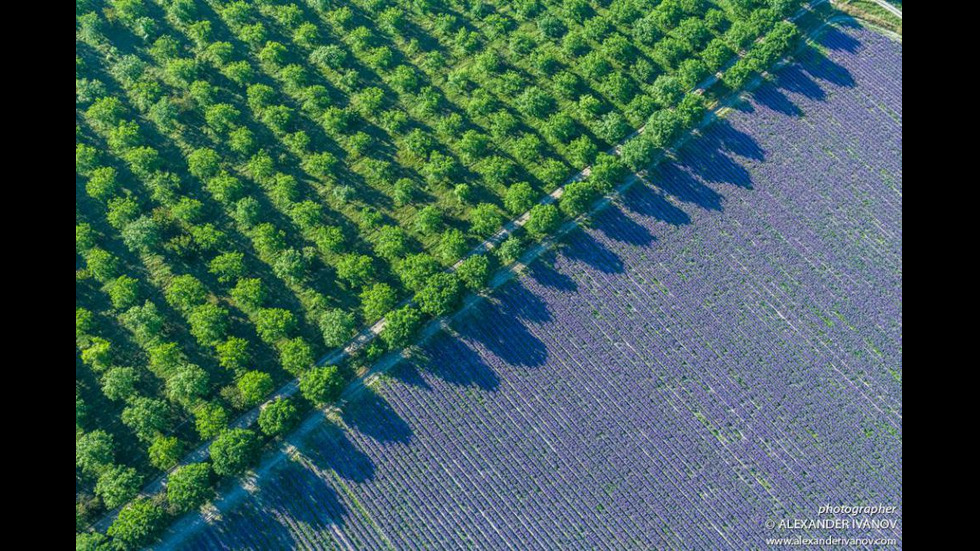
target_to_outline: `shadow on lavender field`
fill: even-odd
[[[554,263],[557,258],[557,251],[553,250],[545,253],[527,268],[525,274],[536,281],[536,282],[544,287],[564,292],[573,293],[578,290],[578,284],[569,276],[554,269]]]
[[[626,244],[642,247],[651,245],[656,239],[650,231],[627,216],[619,205],[610,205],[600,216],[594,228],[610,239]]]
[[[564,258],[582,263],[601,272],[608,274],[618,274],[624,272],[624,265],[621,259],[604,245],[595,239],[589,232],[579,230],[570,234],[562,245],[561,254]],[[598,229],[599,223],[594,226]],[[652,234],[649,239],[652,241]]]
[[[256,515],[254,510],[233,510],[224,514],[222,520],[235,534],[252,534],[260,536],[262,546],[273,546],[280,549],[292,549],[306,547],[302,536],[295,529],[295,525],[303,525],[319,530],[332,526],[341,528],[346,524],[347,510],[333,486],[326,484],[317,472],[306,468],[276,469],[269,475],[270,479],[255,488],[251,497],[262,504],[264,514]],[[256,541],[249,541],[246,545],[255,546]]]
[[[548,355],[547,349],[543,342],[528,329],[528,324],[539,324],[551,321],[551,313],[544,302],[518,281],[507,285],[508,300],[504,301],[493,299],[487,300],[472,311],[461,321],[454,326],[460,337],[467,341],[477,343],[505,363],[525,367],[538,367],[546,362]],[[474,357],[473,361],[478,361],[478,357]],[[507,332],[500,332],[505,327]]]
[[[347,425],[381,443],[389,443],[406,444],[411,441],[413,434],[412,430],[402,417],[395,412],[385,399],[370,388],[365,388],[363,392],[343,410],[342,417]]]
[[[625,197],[624,204],[625,208],[636,214],[664,222],[673,226],[680,226],[690,224],[692,219],[689,214],[669,201],[666,195],[645,181],[641,184],[634,186]]]
[[[332,423],[325,423],[323,429],[319,431],[307,441],[306,456],[317,468],[325,470],[332,470],[346,480],[358,483],[366,482],[373,479],[375,474],[375,467],[370,457],[358,448],[341,428]]]

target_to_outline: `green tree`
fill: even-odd
[[[167,427],[169,419],[169,408],[163,401],[146,397],[137,397],[131,401],[130,405],[122,411],[121,418],[124,424],[132,429],[141,440],[150,441]]]
[[[114,367],[106,372],[102,377],[101,386],[104,395],[111,400],[116,401],[123,401],[134,396],[138,377],[136,370],[130,367]]]
[[[408,345],[418,329],[422,320],[422,316],[419,310],[411,305],[407,305],[397,310],[390,312],[386,317],[386,325],[380,335],[382,339],[388,346],[392,350],[403,348]]]
[[[506,266],[518,260],[524,249],[524,245],[521,239],[514,235],[512,235],[503,241],[497,249],[496,252],[501,264]]]
[[[114,442],[111,435],[102,430],[95,430],[82,436],[76,440],[76,467],[88,475],[96,475],[102,472],[113,463],[114,455]]]
[[[256,457],[259,450],[259,440],[252,430],[240,429],[229,429],[222,432],[215,438],[209,448],[213,466],[214,472],[221,476],[239,475],[244,472]]]
[[[533,205],[537,196],[530,184],[526,182],[519,182],[510,186],[507,191],[504,198],[504,204],[506,208],[511,214],[516,215],[522,214],[530,209]]]
[[[318,406],[322,406],[334,401],[339,395],[343,387],[343,379],[336,366],[325,366],[321,367],[313,367],[300,376],[300,390],[306,399]]]
[[[195,364],[185,364],[176,369],[166,381],[166,390],[167,396],[170,400],[186,407],[191,405],[208,393],[209,379],[207,372]]]
[[[459,259],[466,252],[467,248],[466,237],[461,231],[453,228],[443,233],[440,239],[438,247],[438,254],[445,262],[453,262]]]
[[[432,276],[421,290],[414,296],[422,312],[437,317],[450,314],[459,300],[460,288],[460,282],[456,275],[449,273],[440,273]]]
[[[144,498],[138,498],[124,507],[108,529],[107,534],[120,546],[124,549],[137,549],[151,542],[162,527],[166,512],[153,502]]]
[[[207,296],[207,292],[204,286],[198,279],[191,275],[185,274],[173,278],[166,287],[165,296],[169,304],[182,311],[187,312],[204,303]]]
[[[284,435],[294,427],[298,421],[299,417],[299,413],[296,407],[290,399],[286,398],[278,398],[262,407],[259,415],[258,424],[262,432],[268,436],[272,437]]]
[[[228,422],[228,414],[224,407],[217,403],[211,402],[198,406],[194,411],[196,429],[202,439],[207,440],[213,438],[227,428]]]
[[[642,136],[638,136],[629,140],[622,145],[620,153],[623,161],[628,167],[635,171],[642,170],[651,164],[657,149],[649,140]]]
[[[89,196],[99,201],[105,202],[120,191],[121,187],[117,179],[117,172],[114,168],[108,167],[102,167],[91,170],[88,181],[86,184],[86,191]]]
[[[219,255],[212,259],[209,266],[209,270],[217,279],[220,283],[229,283],[243,276],[245,272],[244,255],[240,252],[228,252]]]
[[[356,322],[352,314],[338,308],[325,310],[320,316],[319,323],[325,344],[330,347],[338,347],[344,345],[351,337],[356,327]]]
[[[594,163],[588,180],[598,193],[610,193],[615,187],[626,175],[626,168],[618,157],[606,154],[600,154]]]
[[[429,255],[424,253],[409,256],[402,261],[397,267],[397,272],[405,287],[416,292],[422,288],[427,282],[430,277],[439,272],[441,268],[437,261]]]
[[[284,370],[295,376],[299,374],[316,362],[313,354],[313,350],[303,337],[294,337],[296,338],[282,340],[277,343],[280,357],[280,362]]]
[[[372,259],[365,255],[350,254],[341,257],[336,266],[337,276],[351,285],[357,287],[362,287],[371,281],[374,277],[374,267]]]
[[[213,346],[224,340],[227,336],[229,317],[228,311],[221,307],[214,304],[203,304],[194,308],[188,316],[191,334],[203,345]]]
[[[471,228],[473,233],[481,237],[485,237],[497,231],[502,224],[503,219],[497,208],[493,205],[488,203],[483,203],[473,208],[470,212]]]
[[[183,452],[183,446],[178,438],[171,436],[160,436],[155,437],[148,450],[150,462],[155,468],[162,470],[166,470],[171,468],[177,464],[181,457]]]
[[[257,278],[243,278],[238,280],[234,288],[231,289],[230,296],[241,309],[247,312],[254,312],[261,308],[265,301],[266,296],[265,287],[261,280]]]
[[[88,251],[85,258],[88,270],[98,282],[105,283],[118,276],[119,264],[118,259],[110,253],[97,247],[94,247]]]
[[[528,231],[530,235],[536,238],[541,238],[554,232],[558,227],[561,221],[561,215],[557,207],[553,204],[539,204],[531,209],[529,218],[524,227]]]
[[[423,208],[419,211],[416,221],[416,226],[420,232],[427,234],[431,234],[440,230],[443,226],[443,215],[437,207],[431,205]]]
[[[360,296],[361,304],[365,319],[369,322],[377,320],[394,307],[397,302],[397,295],[394,289],[386,283],[377,283],[365,289]]]
[[[125,503],[138,494],[142,480],[134,468],[114,465],[105,469],[100,475],[95,487],[95,493],[100,497],[107,508],[113,509]]]
[[[680,120],[674,110],[660,110],[653,113],[649,119],[646,126],[645,135],[655,147],[664,148],[668,148],[678,136],[683,128]]]
[[[478,291],[484,288],[487,284],[489,275],[490,263],[486,256],[482,255],[472,255],[464,260],[457,268],[456,273],[459,278],[466,288],[472,291]]]
[[[385,226],[379,230],[375,238],[375,242],[374,249],[377,255],[390,261],[401,257],[408,251],[408,237],[404,230],[398,227],[392,226]]]
[[[586,212],[595,200],[597,195],[595,187],[589,180],[577,180],[565,186],[565,192],[558,201],[558,206],[565,215],[571,217],[577,216]]]
[[[168,477],[166,491],[167,500],[176,512],[181,513],[187,512],[197,509],[211,498],[214,492],[211,486],[211,467],[206,463],[192,463],[178,468]]]
[[[247,365],[251,358],[249,351],[249,344],[247,340],[237,337],[230,337],[215,346],[218,357],[219,363],[223,368],[235,371],[241,370]]]
[[[258,311],[255,317],[256,330],[261,338],[268,343],[274,343],[279,340],[289,337],[296,329],[298,324],[296,318],[290,311],[279,308],[263,308]]]
[[[246,407],[251,407],[257,405],[262,402],[265,397],[274,390],[274,383],[271,377],[268,373],[253,370],[245,373],[238,379],[236,385],[243,402]]]

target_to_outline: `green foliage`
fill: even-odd
[[[300,376],[300,390],[304,398],[319,406],[325,405],[334,401],[338,397],[343,386],[343,380],[336,366],[325,366],[323,367],[314,367],[308,370]]]
[[[642,136],[637,136],[624,143],[621,149],[620,156],[624,163],[632,170],[637,171],[644,169],[652,162],[656,153],[656,148],[651,141]]]
[[[166,494],[170,506],[178,513],[182,513],[194,510],[198,508],[211,498],[214,492],[210,484],[211,468],[207,463],[192,463],[178,468],[170,475],[167,481]]]
[[[166,516],[166,512],[152,501],[142,498],[133,501],[124,507],[107,531],[108,535],[123,549],[137,549],[151,542],[159,531]]]
[[[422,318],[421,312],[415,307],[408,305],[389,313],[386,317],[386,324],[381,333],[381,337],[389,349],[395,350],[403,348],[409,344],[421,324]]]
[[[473,208],[470,213],[471,226],[472,232],[478,236],[485,237],[498,230],[503,220],[503,218],[498,209],[492,204],[483,203]]]
[[[261,430],[265,435],[273,437],[284,435],[297,425],[299,417],[299,413],[296,407],[290,399],[286,398],[278,398],[267,404],[261,410],[258,419],[258,424]]]
[[[504,204],[508,211],[513,215],[518,215],[528,211],[533,205],[538,195],[527,182],[519,182],[509,187],[504,198]]]
[[[465,236],[460,230],[454,229],[450,229],[443,233],[440,239],[438,250],[438,254],[445,262],[450,263],[454,262],[464,255],[468,249],[467,241]]]
[[[121,418],[123,423],[131,429],[141,440],[150,441],[165,430],[169,423],[170,412],[165,402],[156,399],[145,397],[137,397],[122,411]]]
[[[235,371],[243,369],[250,362],[249,345],[247,340],[237,337],[230,337],[215,346],[219,363],[223,368]]]
[[[143,480],[134,469],[117,465],[113,465],[106,468],[100,475],[95,487],[95,493],[100,497],[107,508],[112,509],[124,504],[137,495]]]
[[[196,429],[201,438],[205,440],[213,438],[227,428],[229,418],[227,411],[220,404],[214,403],[206,403],[197,407],[194,411]]]
[[[557,207],[553,204],[539,204],[532,208],[527,222],[524,227],[532,237],[541,238],[555,231],[558,227],[561,221],[561,215]]]
[[[156,468],[162,470],[166,470],[171,468],[177,464],[183,453],[184,449],[182,444],[176,437],[170,436],[158,436],[153,441],[148,450],[150,462]]]
[[[237,380],[236,385],[243,402],[246,407],[252,407],[262,402],[266,396],[274,390],[274,383],[270,375],[266,373],[252,370],[245,373]]]
[[[439,272],[441,268],[437,261],[427,254],[421,253],[408,257],[398,265],[397,272],[405,287],[413,291],[417,292],[423,288],[431,276]]]
[[[338,308],[326,310],[320,317],[319,322],[325,344],[330,347],[339,347],[346,343],[352,336],[357,326],[355,319],[350,313]]]
[[[313,364],[315,360],[313,350],[305,340],[301,337],[297,337],[290,339],[282,340],[276,345],[279,351],[281,364],[283,369],[294,376],[300,374]]]
[[[458,301],[461,288],[460,280],[452,273],[440,273],[432,276],[421,290],[417,292],[415,298],[422,312],[437,317],[446,315],[453,311]]]
[[[360,296],[365,319],[370,323],[380,318],[388,311],[394,307],[397,302],[397,293],[390,285],[382,283],[377,283],[363,291]]]
[[[111,435],[100,429],[86,434],[76,440],[76,467],[88,475],[97,475],[105,471],[112,464],[114,456],[114,442]]]
[[[109,370],[103,375],[101,383],[102,390],[104,395],[111,400],[118,401],[124,401],[130,398],[134,395],[138,378],[136,370],[129,367],[116,367]]]
[[[474,255],[465,259],[458,267],[456,271],[456,275],[466,288],[472,291],[478,291],[487,286],[489,276],[490,264],[486,256],[482,255]]]
[[[257,456],[259,449],[259,441],[255,433],[246,429],[229,429],[220,433],[211,444],[209,449],[214,472],[221,476],[241,475]]]
[[[559,207],[566,216],[573,217],[585,213],[597,196],[595,186],[589,181],[580,180],[569,183],[565,188],[565,191],[559,201]]]
[[[254,318],[256,329],[260,337],[265,341],[269,343],[274,343],[279,340],[289,337],[296,329],[297,325],[297,321],[294,315],[290,311],[280,308],[263,308],[258,311]]]
[[[514,235],[512,235],[505,240],[504,240],[496,250],[496,253],[502,265],[508,265],[518,260],[524,250],[524,244],[520,238]]]

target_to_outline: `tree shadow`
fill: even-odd
[[[760,162],[765,160],[765,152],[755,138],[749,134],[737,129],[727,119],[719,119],[713,124],[710,131],[699,139],[706,147],[710,147],[745,158]]]
[[[564,292],[575,292],[578,288],[578,284],[570,277],[554,268],[553,264],[557,254],[553,251],[550,251],[539,258],[528,267],[525,273],[536,282],[544,287]]]
[[[343,525],[348,514],[335,489],[324,478],[314,471],[301,464],[294,463],[278,471],[272,480],[266,482],[264,487],[273,488],[275,503],[271,508],[281,517],[290,519],[291,524],[304,523],[311,527],[324,529],[328,525]],[[283,526],[292,534],[289,524]]]
[[[386,400],[371,388],[366,388],[343,409],[342,418],[346,424],[361,433],[381,443],[409,444],[414,433],[407,422],[398,415]]]
[[[622,243],[638,246],[647,246],[654,242],[655,238],[646,227],[639,224],[626,215],[619,205],[611,205],[600,213],[593,227],[609,238]]]
[[[752,95],[752,101],[757,104],[779,113],[792,117],[798,117],[803,115],[803,111],[786,96],[778,87],[772,86],[767,86],[756,90]]]
[[[479,305],[454,327],[460,337],[469,342],[482,347],[507,364],[528,367],[537,367],[543,365],[548,357],[548,350],[544,343],[530,332],[520,320],[531,321],[542,318],[551,319],[545,304],[522,285],[518,283],[511,285],[503,294],[501,299],[495,302],[487,301]]]
[[[401,383],[428,391],[433,391],[432,387],[422,374],[422,370],[418,369],[421,363],[429,360],[428,354],[425,350],[415,349],[409,349],[409,356],[407,360],[399,361],[389,372],[389,376],[397,380]]]
[[[597,240],[588,231],[577,230],[567,241],[562,250],[562,254],[565,258],[583,263],[601,272],[609,274],[624,273],[624,265],[621,259]]]
[[[796,69],[797,73],[787,73],[791,76],[799,76],[790,80],[795,81],[806,81],[806,85],[811,89],[819,86],[814,79],[826,82],[840,87],[851,88],[856,85],[855,78],[849,70],[835,61],[819,50],[812,48],[800,59],[800,63],[791,66]],[[819,97],[813,99],[823,99],[824,95]]]
[[[484,391],[493,392],[499,388],[500,380],[498,376],[476,351],[456,335],[449,333],[441,333],[435,337],[425,346],[423,351],[415,355],[410,362],[412,366],[403,369],[421,378],[423,373],[430,374],[456,386],[469,387],[476,387]],[[431,388],[426,382],[426,387]]]
[[[292,549],[308,545],[304,540],[310,533],[301,534],[297,532],[297,526],[303,526],[304,532],[326,532],[333,526],[344,526],[348,514],[336,491],[329,483],[306,466],[298,463],[289,462],[269,472],[254,491],[247,497],[247,501],[221,513],[221,530],[208,529],[199,531],[181,544],[178,548],[227,549],[244,549],[263,548]]]
[[[674,226],[686,225],[691,223],[691,218],[684,210],[672,204],[664,194],[644,181],[641,185],[636,185],[627,193],[625,204],[633,212],[639,215],[652,218]]]
[[[520,282],[509,285],[498,301],[485,303],[480,305],[481,310],[493,309],[493,313],[506,319],[517,318],[528,322],[541,323],[552,321],[550,310],[546,302]],[[480,317],[491,317],[484,312]],[[540,275],[545,272],[539,268],[538,274]]]
[[[717,211],[722,211],[722,196],[699,180],[691,171],[691,169],[679,163],[670,163],[656,168],[650,179],[657,183],[658,187],[681,202],[693,204],[706,210]]]
[[[823,46],[832,50],[838,50],[850,53],[855,53],[861,48],[861,42],[834,26],[828,26],[820,41]],[[854,28],[861,28],[860,25],[845,21],[837,23],[839,25]]]
[[[331,422],[324,422],[320,428],[306,439],[303,446],[304,454],[318,469],[331,470],[335,472],[344,479],[358,483],[362,483],[373,479],[375,474],[375,467],[373,461],[350,440],[345,431]]]
[[[803,63],[790,65],[779,71],[775,86],[764,86],[760,90],[768,90],[773,89],[784,90],[804,97],[811,100],[822,101],[826,100],[826,92],[813,78],[812,71],[816,70],[816,62],[807,61]],[[807,56],[821,55],[813,52]]]
[[[693,177],[703,184],[708,182],[713,183],[734,185],[746,189],[753,189],[752,177],[746,167],[728,154],[717,136],[704,136],[704,143],[691,144],[682,156],[682,163],[689,171]],[[694,190],[709,196],[715,191],[699,190],[696,185]],[[718,128],[718,132],[725,131]]]

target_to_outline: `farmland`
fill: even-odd
[[[466,294],[485,291],[488,278],[614,188],[630,172],[647,164],[698,123],[718,98],[739,89],[797,45],[796,14],[809,11],[797,0],[507,0],[352,0],[348,1],[78,0],[76,4],[76,530],[80,548],[98,547],[108,531],[114,547],[139,547],[170,521],[209,502],[217,485],[241,475],[294,428],[305,411],[331,404],[379,358],[413,343],[422,324],[456,311]],[[365,331],[372,331],[362,347],[349,347]]]
[[[407,360],[304,437],[288,460],[216,503],[219,514],[185,516],[160,546],[169,549],[313,548],[646,549],[763,548],[765,537],[790,535],[766,530],[766,521],[812,516],[819,505],[902,505],[902,45],[869,30],[842,25],[828,28],[818,41],[665,163],[650,171],[618,201],[447,330],[412,351]],[[861,536],[902,539],[901,526],[862,532]],[[806,536],[835,535],[816,528]]]

